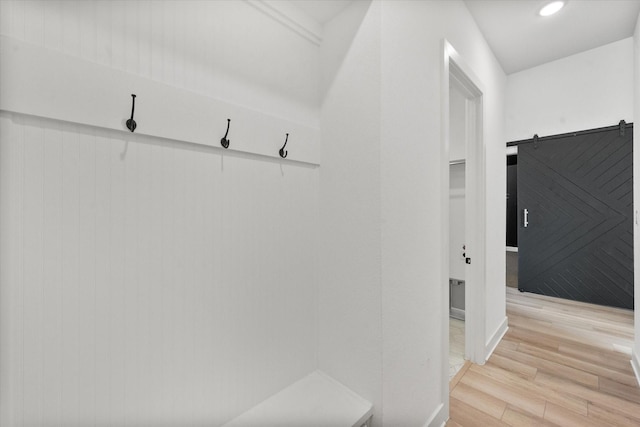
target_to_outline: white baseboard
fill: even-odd
[[[450,310],[450,317],[452,317],[459,320],[465,320],[465,310],[459,309],[460,308],[451,307]]]
[[[518,250],[518,247],[506,246],[506,251],[509,252],[516,252],[517,254]]]
[[[633,368],[637,382],[640,386],[640,354],[639,354],[635,351],[632,352],[631,364]]]
[[[508,329],[508,320],[506,316],[501,323],[492,336],[488,341],[486,345],[485,357],[485,361],[488,360],[491,355],[503,337],[506,333]]]
[[[445,407],[443,403],[441,403],[432,414],[424,425],[424,427],[444,427],[448,419],[448,415],[445,410]]]

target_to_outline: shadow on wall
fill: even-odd
[[[371,5],[371,0],[365,1],[355,1],[350,5],[341,13],[325,25],[325,37],[322,43],[321,56],[322,69],[321,82],[321,98],[322,103],[333,84],[334,80],[346,57],[365,17]],[[357,21],[358,25],[354,25]]]

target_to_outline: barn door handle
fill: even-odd
[[[523,224],[524,228],[527,228],[529,223],[528,220],[528,216],[529,212],[528,209],[524,209],[524,215]]]

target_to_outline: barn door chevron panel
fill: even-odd
[[[524,291],[610,306],[633,309],[632,130],[626,129],[623,135],[618,128],[608,128],[600,131],[554,137],[535,143],[522,144],[518,148],[518,207],[521,217],[518,231],[519,253],[519,288]]]

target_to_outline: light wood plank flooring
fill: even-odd
[[[449,380],[451,381],[463,366],[465,362],[464,357],[465,333],[465,324],[463,320],[452,318],[449,319],[450,324],[449,335]]]
[[[569,301],[520,292],[507,287],[507,310],[509,330],[487,363],[483,366],[467,363],[450,383],[450,414],[449,427],[498,426],[640,426],[640,391],[630,363],[630,356],[633,339],[633,311],[624,310]]]

